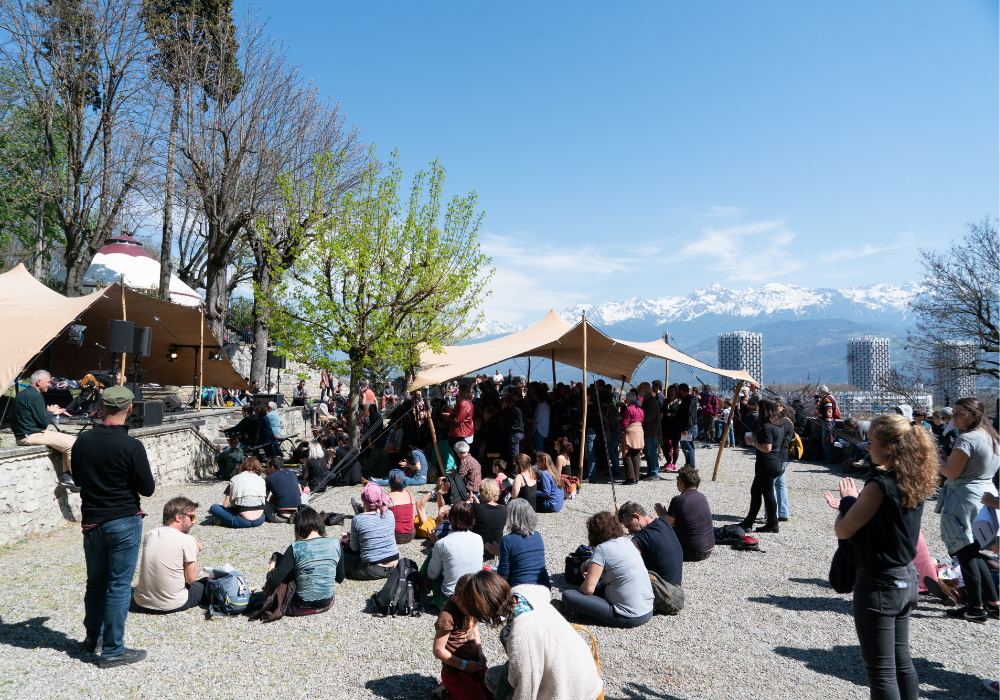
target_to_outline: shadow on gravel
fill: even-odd
[[[423,700],[428,697],[439,682],[437,678],[416,673],[409,673],[367,681],[365,688],[375,694],[388,700],[403,700],[418,699]]]
[[[804,649],[788,647],[775,647],[775,653],[804,663],[807,668],[815,672],[840,678],[859,686],[867,687],[868,683],[859,646],[835,646],[832,650],[820,649]],[[960,697],[979,697],[982,686],[978,678],[971,675],[946,670],[942,663],[921,658],[913,658],[914,666],[922,688],[919,696],[928,700],[944,700]],[[930,690],[925,688],[931,686]]]
[[[713,521],[728,522],[741,522],[744,520],[744,516],[736,516],[724,515],[712,514]]]
[[[50,629],[43,624],[51,618],[45,617],[35,617],[19,623],[9,624],[0,619],[0,643],[26,649],[46,648],[65,653],[69,656],[78,660],[93,661],[97,657],[82,649],[81,641],[69,637],[64,633]]]
[[[637,683],[629,683],[622,689],[623,695],[605,695],[610,700],[637,700],[650,698],[656,700],[684,700],[676,696],[657,692],[645,685]]]
[[[845,598],[821,597],[817,596],[807,597],[767,595],[759,597],[750,597],[747,601],[774,605],[789,610],[797,611],[832,612],[852,615],[852,600]]]
[[[815,585],[824,588],[831,588],[829,581],[818,578],[789,578],[788,581],[803,584]]]

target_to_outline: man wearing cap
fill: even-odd
[[[42,394],[46,392],[51,382],[51,375],[46,370],[37,370],[30,376],[30,386],[19,392],[14,400],[11,421],[11,428],[18,446],[47,446],[62,453],[63,471],[59,479],[59,484],[70,491],[80,491],[71,474],[71,455],[76,438],[65,433],[46,430],[56,415],[68,415],[67,411],[55,404],[46,406]]]
[[[124,631],[131,595],[130,590],[140,551],[143,513],[140,506],[140,496],[152,496],[155,486],[145,449],[140,441],[128,435],[125,423],[131,411],[133,395],[126,387],[116,386],[105,389],[100,400],[104,421],[79,435],[72,456],[73,472],[81,490],[83,541],[87,572],[84,626],[87,635],[83,643],[84,650],[95,653],[99,638],[103,637],[102,653],[98,665],[104,668],[139,662],[147,656],[144,650],[127,649],[124,644]]]

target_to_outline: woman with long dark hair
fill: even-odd
[[[755,448],[756,455],[755,468],[755,477],[751,487],[751,500],[749,512],[740,526],[747,531],[752,530],[763,499],[767,521],[765,525],[755,531],[760,532],[778,533],[779,529],[777,509],[774,486],[774,481],[782,472],[782,464],[779,449],[784,437],[784,426],[779,406],[773,401],[765,399],[760,402],[757,424],[755,433],[747,432],[745,436],[746,444]]]
[[[950,615],[975,622],[985,622],[990,616],[998,618],[998,591],[972,530],[972,522],[980,511],[984,494],[997,495],[993,480],[1000,466],[1000,442],[996,432],[985,418],[985,406],[976,398],[962,398],[953,405],[952,422],[960,431],[947,463],[941,465],[939,470],[946,480],[937,502],[941,520],[941,535],[950,555],[958,558],[969,601],[967,607],[945,611]]]
[[[908,635],[909,617],[918,597],[917,571],[913,563],[916,554],[924,502],[934,492],[938,462],[936,444],[929,432],[898,415],[885,415],[872,421],[868,434],[871,461],[881,467],[859,493],[851,477],[843,479],[840,485],[841,499],[825,494],[828,504],[839,511],[834,528],[838,540],[852,540],[857,569],[853,603],[854,621],[873,699],[917,700],[919,692],[919,683],[910,655]]]

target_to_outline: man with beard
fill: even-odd
[[[134,601],[140,612],[159,614],[178,612],[197,606],[201,603],[205,593],[207,578],[196,579],[199,571],[197,556],[204,547],[189,534],[194,523],[197,504],[185,497],[176,497],[165,503],[163,514],[163,526],[151,531],[144,540],[139,579],[133,594]]]

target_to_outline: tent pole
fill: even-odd
[[[433,416],[427,390],[425,387],[422,391],[427,412],[427,418],[431,433],[438,466],[441,476],[445,476],[445,465],[442,459],[436,436],[433,420]]]
[[[531,373],[531,356],[529,355],[527,359],[527,370],[526,385],[530,385],[531,381],[530,379]]]
[[[664,395],[666,395],[667,388],[669,387],[669,380],[670,362],[667,358],[665,361],[665,377],[663,389]],[[664,340],[665,344],[669,345],[669,333],[665,331],[664,336]]]
[[[722,436],[712,478],[713,483],[717,481],[723,450],[728,438],[733,420],[734,414],[737,409],[737,399],[744,383],[741,379],[735,389],[729,415]]]
[[[197,411],[200,412],[202,402],[201,400],[203,377],[202,373],[203,369],[204,311],[204,305],[200,305],[201,318],[200,329],[200,339],[198,357],[198,385],[196,397],[197,405]]]
[[[126,322],[126,305],[125,292],[124,277],[122,274],[120,277],[122,304],[122,320]],[[124,387],[125,383],[126,361],[126,353],[123,352],[121,357],[120,368],[120,373],[121,375],[118,384]]]
[[[555,350],[552,350],[551,353],[552,375],[552,390],[554,391],[556,384],[556,377],[555,354]]]
[[[579,458],[580,482],[582,485],[584,478],[584,457],[586,449],[587,400],[587,357],[588,353],[587,342],[587,331],[586,314],[584,310],[582,315],[583,333],[583,384],[582,389],[583,419],[581,429],[581,437],[580,454]]]

